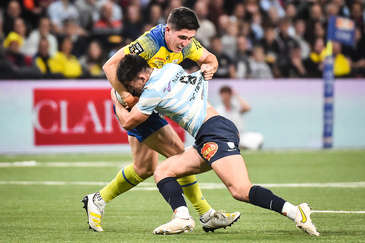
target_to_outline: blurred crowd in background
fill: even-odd
[[[156,25],[165,23],[168,15],[172,9],[183,5],[195,10],[201,26],[195,35],[202,45],[217,56],[220,65],[214,78],[257,79],[288,78],[321,78],[325,53],[327,24],[329,15],[336,15],[354,19],[356,26],[356,42],[354,47],[343,46],[333,42],[334,68],[335,77],[348,78],[365,78],[365,0],[151,0],[0,0],[0,79],[22,79],[105,78],[102,67],[106,60],[122,47],[135,39]],[[194,71],[198,68],[196,64],[187,60],[181,64],[188,70]]]

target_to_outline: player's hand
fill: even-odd
[[[215,72],[214,68],[211,66],[207,64],[202,64],[201,67],[200,71],[202,72],[206,81],[211,80]]]
[[[119,101],[118,101],[116,95],[115,94],[115,90],[113,87],[111,90],[110,96],[111,94],[111,98],[115,106],[118,102],[119,103]]]
[[[124,98],[122,98],[123,102],[124,103],[119,102],[118,98],[116,96],[115,91],[116,93],[115,89],[111,89],[111,98],[114,104],[115,105],[120,104],[126,108],[131,108],[138,102],[139,98],[137,97],[135,97],[130,94],[129,94]]]
[[[131,108],[139,101],[139,97],[132,96],[130,93],[127,97],[123,98],[125,100],[123,101],[127,103],[127,107],[130,108]]]

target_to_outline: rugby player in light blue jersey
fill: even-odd
[[[138,99],[132,96],[128,90],[117,80],[116,73],[119,62],[129,53],[137,54],[144,58],[152,68],[160,68],[169,63],[179,63],[187,58],[199,63],[205,79],[210,80],[218,67],[217,58],[202,46],[194,37],[199,25],[198,19],[193,11],[184,7],[175,8],[170,14],[166,25],[158,25],[137,39],[121,49],[108,60],[103,67],[109,82],[129,107],[133,106]],[[184,152],[184,144],[171,126],[158,113],[153,113],[148,120],[128,132],[128,139],[133,155],[133,163],[120,170],[112,181],[98,192],[87,195],[82,199],[88,218],[89,227],[95,231],[103,231],[101,224],[105,206],[116,197],[126,192],[153,175],[155,169],[158,163],[158,153],[166,157]],[[211,231],[229,226],[240,217],[240,213],[236,212],[231,214],[215,211],[206,200],[201,191],[195,175],[179,178],[179,182],[183,189],[185,194],[200,216],[201,225],[205,231]],[[132,202],[124,202],[127,204]]]
[[[204,172],[213,169],[218,176],[226,186],[234,198],[240,201],[247,202],[257,206],[275,211],[291,219],[309,235],[320,236],[310,218],[311,210],[306,202],[296,206],[273,194],[269,189],[251,184],[245,163],[240,153],[239,146],[239,132],[233,122],[219,115],[207,101],[208,91],[208,83],[199,71],[192,74],[186,73],[179,65],[173,64],[166,65],[161,69],[152,69],[143,58],[137,55],[128,55],[120,62],[117,72],[118,79],[129,89],[140,95],[139,101],[130,112],[119,103],[112,89],[111,96],[116,108],[116,114],[122,127],[129,131],[146,120],[156,111],[163,115],[170,117],[195,138],[195,144],[187,149],[181,154],[170,157],[157,166],[154,175],[156,184],[160,192],[171,207],[174,213],[174,217],[172,221],[160,226],[153,231],[154,234],[174,234],[192,231],[196,224],[188,211],[181,187],[177,181],[180,177]]]

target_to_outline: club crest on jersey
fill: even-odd
[[[232,142],[227,142],[227,144],[229,147],[229,148],[233,149],[235,146],[236,145]]]
[[[144,52],[144,50],[140,43],[136,42],[137,43],[132,44],[129,48],[130,53],[137,54],[139,55],[140,54]]]
[[[212,142],[208,142],[207,144],[206,142],[201,150],[202,157],[209,161],[216,153],[218,149],[218,145],[216,143]]]
[[[234,142],[227,142],[228,148],[229,146],[228,151],[236,151],[237,149]]]

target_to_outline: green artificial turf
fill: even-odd
[[[365,150],[322,150],[318,151],[280,151],[242,152],[247,165],[252,183],[268,185],[273,192],[294,204],[309,203],[316,211],[335,211],[333,212],[313,212],[312,219],[321,233],[320,237],[309,236],[297,229],[292,221],[276,213],[234,200],[226,189],[203,189],[207,182],[223,185],[213,171],[197,176],[205,197],[216,210],[221,209],[231,212],[240,211],[242,215],[240,220],[226,229],[217,230],[213,233],[205,233],[200,226],[198,216],[190,203],[188,205],[197,225],[193,232],[179,235],[161,236],[152,235],[152,230],[161,224],[168,222],[171,218],[171,209],[155,188],[152,178],[147,180],[136,188],[118,197],[108,205],[102,223],[105,232],[94,232],[88,229],[86,214],[80,201],[84,195],[98,191],[113,178],[120,169],[132,161],[131,154],[52,154],[38,155],[0,156],[0,189],[1,201],[0,242],[310,242],[365,242],[365,188],[364,184],[365,180]],[[13,162],[29,161],[24,164]],[[339,187],[343,183],[344,187]]]

